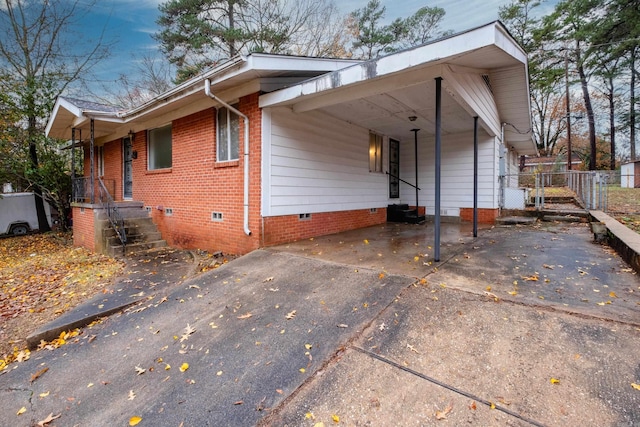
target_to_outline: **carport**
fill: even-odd
[[[498,209],[498,177],[504,175],[510,161],[522,154],[535,154],[535,147],[530,134],[531,128],[526,55],[500,22],[490,24],[428,44],[332,72],[285,89],[260,96],[260,106],[265,110],[285,106],[303,119],[307,112],[320,112],[400,142],[405,148],[400,160],[400,200],[425,207],[428,215],[433,217],[433,260],[440,261],[442,214],[457,206],[442,206],[443,192],[461,191],[457,208],[473,209],[472,234],[477,235],[479,209]],[[473,168],[473,174],[465,175],[463,183],[446,173],[462,163]],[[454,154],[443,157],[442,150],[452,141],[462,138],[466,141]],[[478,135],[484,139],[483,151],[479,154]]]

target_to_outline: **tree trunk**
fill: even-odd
[[[614,83],[613,77],[610,74],[609,79],[609,92],[608,96],[609,104],[610,135],[610,170],[616,170],[616,164],[615,131],[616,133],[615,124],[615,120]]]
[[[635,132],[636,123],[635,102],[636,104],[635,95],[635,80],[636,74],[635,70],[636,54],[636,49],[631,49],[631,71],[630,94],[630,115],[629,119],[630,131],[630,151],[631,161],[636,161],[636,130]]]
[[[578,45],[576,49],[577,68],[581,84],[586,111],[588,119],[589,131],[590,155],[589,170],[596,170],[596,155],[597,149],[596,144],[595,121],[594,113],[588,89],[588,83],[581,57],[580,46]]]
[[[37,217],[39,230],[41,232],[46,232],[51,230],[46,214],[42,192],[41,188],[36,184],[33,189]],[[38,159],[36,145],[33,139],[36,127],[36,117],[31,115],[28,119],[29,150],[30,158],[32,167],[36,170],[38,169]]]

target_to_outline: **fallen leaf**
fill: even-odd
[[[142,368],[139,366],[135,366],[135,368],[137,375],[141,375],[145,373],[146,371],[146,369]]]
[[[313,413],[309,412],[305,414],[305,418],[308,419],[315,419],[315,415],[314,417]]]
[[[348,325],[344,324],[338,324],[337,327],[340,328],[348,328]]]
[[[312,345],[310,344],[305,344],[305,348],[308,350],[310,350],[312,347]]]
[[[492,402],[490,402],[490,409],[495,409],[496,407],[494,403]]]
[[[301,368],[298,370],[302,373],[305,373],[306,371],[306,369],[305,368]]]
[[[130,401],[135,399],[136,395],[133,390],[130,390],[128,396],[128,400],[130,400]]]
[[[294,310],[290,312],[284,317],[288,320],[289,320],[293,319],[296,315],[296,310]]]
[[[41,393],[40,392],[39,397],[43,398],[49,396],[50,392],[51,391],[49,391],[45,392]]]
[[[451,402],[444,410],[440,411],[436,411],[435,415],[437,420],[441,420],[446,419],[448,414],[452,411],[453,407]]]
[[[186,340],[188,340],[189,336],[195,332],[197,330],[189,325],[191,324],[187,324],[187,326],[186,326],[183,334],[180,339],[180,342],[182,342]]]
[[[524,277],[523,275],[522,279],[525,281],[538,281],[539,279],[537,275],[533,275],[533,276]]]
[[[185,363],[182,364],[179,369],[181,371],[179,372],[184,372],[189,369],[189,364],[185,362]]]
[[[517,291],[513,290],[514,291],[510,291],[507,293],[513,296],[517,295],[518,293]]]
[[[239,319],[244,320],[242,319],[247,319],[251,317],[252,317],[252,313],[248,312],[243,315],[236,317]]]
[[[614,298],[618,298],[615,292],[613,291],[612,290],[609,294],[610,297]]]
[[[241,399],[240,401],[237,401],[232,404],[236,405],[242,405],[244,403]]]
[[[366,239],[363,240],[364,244],[369,244],[369,241]]]
[[[142,418],[138,416],[134,416],[130,418],[129,422],[129,426],[136,426],[142,419]]]
[[[334,423],[339,423],[340,421],[340,420],[339,416],[334,414],[333,416],[332,414],[332,419]]]
[[[269,277],[263,280],[263,284],[265,282],[270,282],[274,280],[274,277],[272,276],[270,277]]]
[[[409,348],[409,349],[417,354],[420,354],[418,350],[413,347],[412,345],[408,344],[407,343],[407,348]]]
[[[49,370],[49,369],[47,366],[39,371],[33,374],[32,375],[30,381],[32,383]]]
[[[470,409],[475,410],[477,409],[477,406],[475,401],[473,401],[469,407]]]
[[[18,416],[21,415],[27,411],[27,408],[23,406],[23,407],[18,410],[17,413]]]
[[[551,378],[550,381],[551,384],[559,384],[560,382],[561,381],[555,378]]]
[[[60,418],[61,414],[54,416],[53,413],[51,413],[43,420],[38,422],[37,425],[40,427],[44,427],[45,425],[58,418]]]
[[[640,390],[640,384],[632,383],[631,382],[631,387],[637,390]]]

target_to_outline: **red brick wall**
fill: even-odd
[[[353,229],[361,228],[384,223],[386,222],[386,208],[378,208],[376,213],[371,213],[368,209],[362,210],[322,213],[313,213],[310,219],[300,220],[299,215],[290,215],[264,218],[264,235],[263,246],[267,246],[290,242],[311,237],[332,234]]]
[[[483,208],[478,210],[478,222],[485,224],[494,224],[496,219],[499,215],[499,209],[491,209]],[[473,221],[473,208],[460,208],[460,216],[463,221]]]
[[[73,234],[74,246],[82,247],[95,252],[94,212],[93,209],[85,208],[83,213],[81,207],[73,207]]]
[[[212,108],[172,121],[172,165],[171,169],[151,171],[147,170],[147,130],[136,132],[133,149],[138,152],[138,158],[133,160],[133,199],[152,207],[152,217],[164,237],[171,246],[212,250],[222,250],[228,253],[246,253],[258,247],[260,240],[260,179],[261,113],[258,107],[258,93],[240,99],[239,109],[250,118],[250,224],[251,236],[245,235],[243,226],[244,124],[240,120],[240,155],[237,161],[216,163],[215,128],[216,110]],[[119,159],[116,155],[105,157],[105,174],[117,163],[115,175],[122,177],[121,154]],[[223,222],[215,222],[210,219],[213,211],[223,213]],[[164,208],[172,208],[173,216],[166,215]]]

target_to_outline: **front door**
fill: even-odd
[[[125,137],[127,138],[123,138],[123,200],[132,199],[133,195],[132,193],[133,179],[132,163],[133,155],[132,143],[130,137]]]

